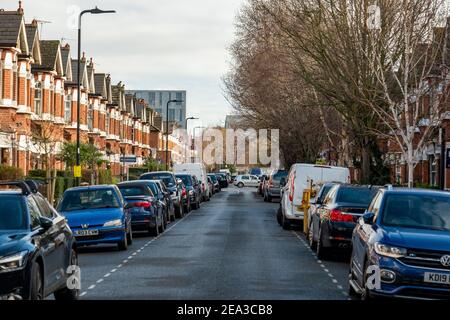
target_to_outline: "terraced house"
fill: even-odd
[[[120,162],[121,156],[136,156],[138,166],[148,157],[152,156],[156,158],[158,149],[162,143],[162,117],[153,110],[145,101],[125,92],[125,86],[121,81],[113,86],[110,74],[96,72],[95,64],[92,58],[88,60],[84,54],[80,61],[72,58],[70,46],[66,44],[62,45],[59,40],[40,40],[37,22],[26,23],[23,10],[19,4],[19,9],[12,11],[0,10],[0,163],[21,168],[25,174],[31,169],[42,169],[49,165],[53,168],[60,170],[65,169],[65,164],[58,159],[58,155],[64,142],[75,142],[77,123],[77,87],[78,63],[81,71],[80,134],[82,143],[88,143],[96,146],[103,154],[114,175],[120,175],[124,170],[124,164]]]

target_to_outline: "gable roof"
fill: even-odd
[[[20,11],[0,11],[0,47],[14,47],[20,49],[22,54],[29,54],[26,32],[25,24],[24,20],[23,15]]]
[[[80,80],[81,84],[85,89],[89,89],[89,83],[87,75],[86,62],[85,60],[81,60],[80,67],[81,71]],[[78,72],[77,67],[78,69],[78,60],[74,59],[71,59],[72,75],[72,81],[68,82],[71,84],[76,84],[77,82]]]
[[[72,70],[70,52],[70,47],[67,43],[65,46],[61,46],[60,51],[61,49],[61,57],[64,73],[64,75],[68,81],[72,81]]]
[[[26,24],[25,27],[27,39],[29,50],[33,57],[34,61],[34,63],[39,64],[41,63],[41,55],[40,44],[39,33],[36,20],[32,20],[34,21],[30,24]]]
[[[35,70],[55,71],[59,76],[63,76],[64,72],[61,57],[60,44],[59,40],[40,40],[41,52],[41,64],[33,64],[32,67]]]
[[[102,73],[95,73],[94,76],[94,80],[95,92],[93,93],[100,95],[104,98],[106,99],[108,97],[106,85],[106,74]]]

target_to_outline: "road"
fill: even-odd
[[[81,249],[79,258],[81,267],[82,299],[181,299],[185,300],[198,299],[266,299],[270,300],[347,299],[347,283],[348,265],[346,259],[331,261],[318,261],[315,255],[308,247],[304,238],[299,231],[283,231],[277,223],[275,214],[279,203],[265,204],[253,188],[249,189],[229,188],[216,195],[210,202],[202,204],[201,209],[190,213],[187,217],[171,224],[166,232],[157,238],[135,235],[133,245],[125,252],[120,252],[114,247],[93,247]]]

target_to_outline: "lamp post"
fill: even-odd
[[[199,120],[199,118],[194,117],[190,117],[186,119],[186,131],[189,142],[188,140],[188,147],[191,152],[192,152],[191,143],[191,139],[189,138],[189,134],[187,130],[188,130],[188,121],[191,120]],[[188,162],[187,157],[187,151],[186,149],[185,156],[185,161]]]
[[[194,127],[193,132],[193,139],[195,143],[196,134],[194,133],[196,133],[196,129],[204,129],[207,127],[201,126],[196,126],[198,127]],[[201,138],[201,144],[202,142],[201,148],[201,152],[203,148],[203,142]],[[193,159],[192,163],[195,163],[195,157],[192,157]],[[202,139],[203,137],[203,132],[202,134]]]
[[[172,103],[180,103],[184,101],[182,100],[171,100],[169,99],[166,106],[166,143],[165,158],[166,162],[165,166],[167,172],[169,168],[169,157],[168,159],[169,151],[168,147],[169,129],[169,105]]]
[[[82,16],[87,13],[94,14],[98,14],[115,13],[115,10],[102,10],[96,7],[94,9],[86,10],[81,11],[79,15],[78,24],[78,49],[77,72],[77,120],[76,143],[77,147],[76,156],[76,166],[79,167],[80,165],[80,101],[81,97],[80,90],[80,79],[81,65],[80,61],[81,57],[81,26]],[[79,185],[79,178],[77,175],[76,180],[76,185]]]

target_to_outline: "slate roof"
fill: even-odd
[[[72,78],[68,76],[71,75],[71,71],[73,70],[68,70],[69,66],[70,56],[70,47],[68,46],[62,46],[61,49],[61,53],[62,63],[64,71],[64,75],[66,76],[68,81],[72,81]]]
[[[96,73],[94,74],[94,78],[95,94],[100,94],[103,98],[107,98],[106,81],[105,82],[106,75],[103,73]]]
[[[77,71],[78,65],[78,60],[74,59],[71,59],[72,75],[72,81],[69,83],[75,83],[77,82],[78,70]],[[86,62],[82,60],[80,64],[81,70],[82,74],[84,69],[85,71]],[[80,81],[83,85],[84,78],[83,80],[83,73],[82,75],[81,73]]]
[[[21,29],[21,24],[23,20],[23,14],[16,11],[0,11],[0,45],[11,46],[15,47],[18,45],[20,29]]]
[[[37,31],[38,29],[36,24],[26,24],[26,30],[27,40],[30,52],[34,51],[33,50],[33,48],[37,35]]]
[[[34,63],[32,67],[35,69],[54,70],[56,69],[56,61],[57,59],[60,46],[60,41],[58,40],[41,40],[40,42],[41,58],[41,64],[39,65],[35,64]]]
[[[134,99],[135,99],[134,95],[130,94],[125,94],[125,101],[126,111],[132,115],[135,116],[135,112]]]

